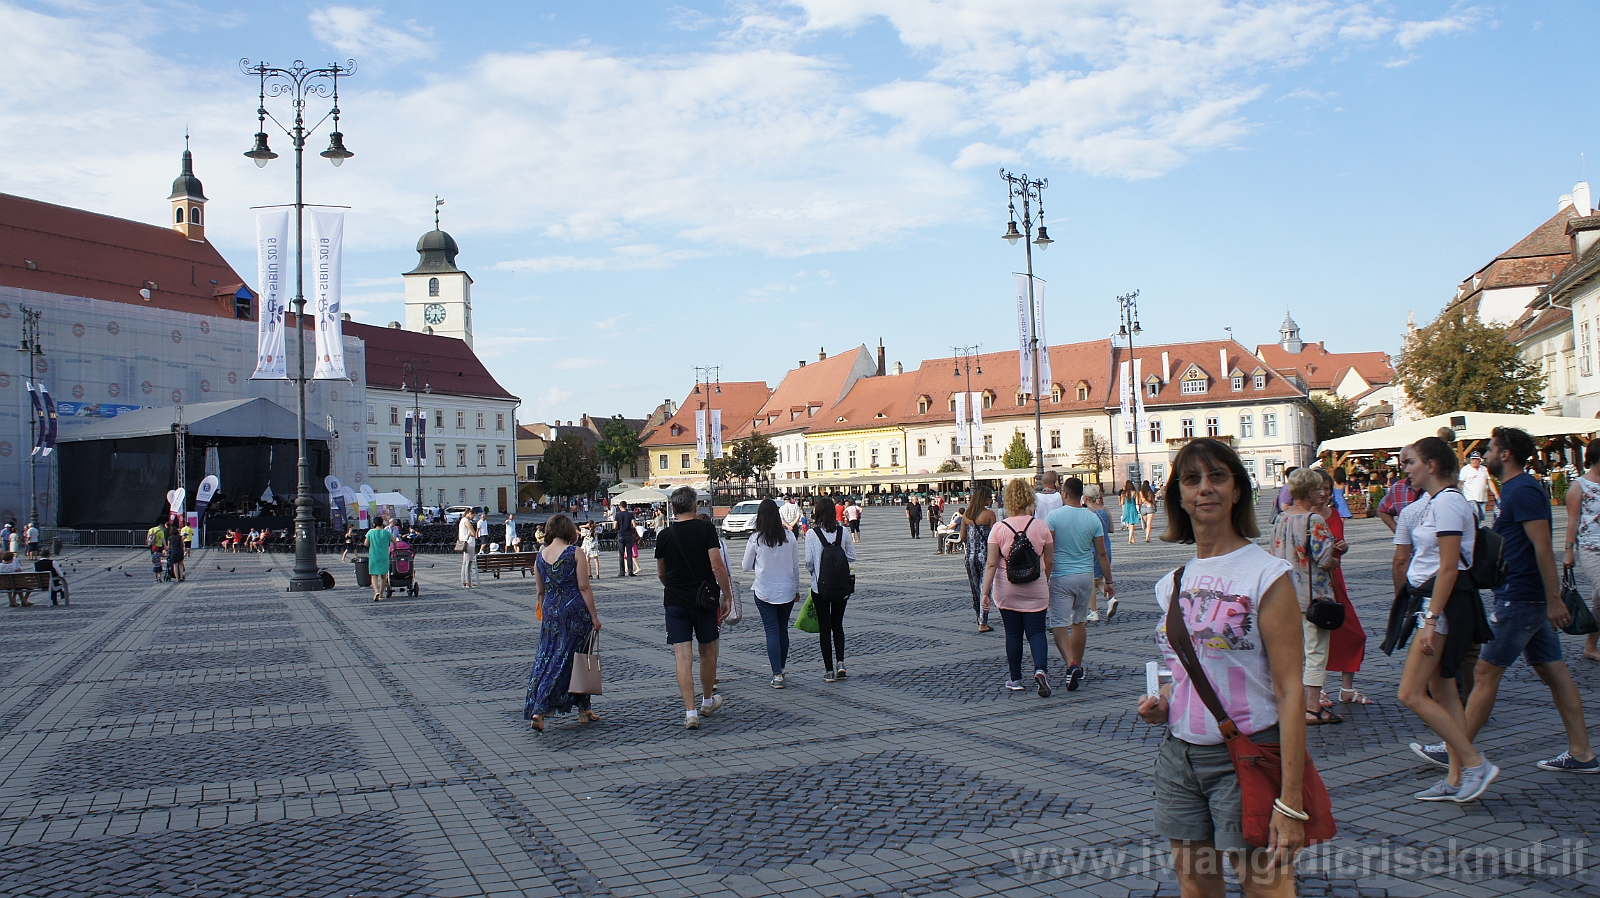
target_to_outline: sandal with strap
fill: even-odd
[[[1334,703],[1329,697],[1326,692],[1319,692],[1319,696],[1320,706],[1325,709],[1333,707]]]
[[[542,733],[545,727],[544,721],[542,715],[536,715],[530,718],[530,725],[533,730]]]
[[[1347,704],[1370,705],[1375,705],[1376,703],[1368,697],[1353,688],[1340,688],[1340,702]],[[1346,694],[1352,696],[1347,699]]]
[[[1343,723],[1343,718],[1327,709],[1321,709],[1317,712],[1305,711],[1307,717],[1305,722],[1307,726],[1319,725],[1338,724]]]
[[[593,722],[599,722],[601,718],[594,712],[586,710],[584,711],[580,711],[579,716],[580,722],[588,723]]]

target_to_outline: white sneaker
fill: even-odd
[[[1090,610],[1085,618],[1086,622],[1099,622],[1101,618],[1097,610]]]
[[[836,665],[835,672],[836,679],[845,679],[848,675],[842,662],[842,661]]]
[[[1119,605],[1119,600],[1114,597],[1108,599],[1107,610],[1106,609],[1105,619],[1109,621],[1115,614]]]
[[[781,689],[786,687],[786,680],[785,675],[780,673],[772,677],[771,686],[775,689]]]
[[[723,698],[719,695],[715,695],[709,700],[703,699],[700,706],[699,712],[701,716],[711,716],[721,709],[724,703]]]
[[[689,711],[685,713],[684,726],[687,729],[698,729],[700,725],[700,715],[695,711]]]
[[[1446,779],[1442,779],[1426,790],[1414,794],[1415,799],[1423,801],[1444,801],[1455,800],[1459,788],[1451,785]]]
[[[1016,692],[1024,691],[1025,687],[1016,681],[1010,680],[1006,680],[1004,686],[1004,688],[1009,691]]]

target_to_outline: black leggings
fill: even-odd
[[[842,620],[849,595],[828,597],[818,593],[813,593],[813,602],[819,627],[819,637],[821,652],[827,670],[833,670],[836,662],[843,663],[845,643]]]

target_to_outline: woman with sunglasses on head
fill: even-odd
[[[1306,723],[1310,725],[1343,723],[1342,717],[1323,706],[1321,699],[1328,661],[1329,634],[1303,618],[1313,598],[1333,599],[1331,571],[1339,565],[1338,544],[1324,515],[1331,512],[1325,507],[1328,489],[1318,469],[1298,468],[1287,479],[1293,503],[1283,509],[1274,521],[1271,553],[1290,564],[1296,600],[1300,607],[1304,637],[1305,664],[1301,675],[1305,690]]]
[[[1268,847],[1253,846],[1245,840],[1243,794],[1218,722],[1208,710],[1168,638],[1165,613],[1156,633],[1174,680],[1157,695],[1142,698],[1137,709],[1145,723],[1169,725],[1155,764],[1155,829],[1169,840],[1183,896],[1221,896],[1224,892],[1222,854],[1227,854],[1247,897],[1294,895],[1294,858],[1306,843],[1304,824],[1311,818],[1302,810],[1305,749],[1304,695],[1301,684],[1304,636],[1288,563],[1251,542],[1259,533],[1251,504],[1249,477],[1236,453],[1221,441],[1199,437],[1178,451],[1164,492],[1167,528],[1162,541],[1194,544],[1195,556],[1157,584],[1156,595],[1164,613],[1174,600],[1202,672],[1217,689],[1222,708],[1243,736],[1262,744],[1279,743],[1282,755],[1281,792],[1273,806]]]
[[[1435,436],[1418,440],[1403,457],[1407,476],[1413,486],[1429,496],[1429,504],[1412,532],[1413,554],[1407,572],[1409,602],[1396,602],[1383,645],[1386,653],[1410,643],[1397,698],[1446,742],[1451,766],[1448,778],[1415,795],[1418,800],[1467,802],[1478,798],[1500,771],[1471,744],[1455,677],[1469,651],[1492,639],[1493,635],[1470,571],[1476,539],[1477,521],[1474,510],[1456,485],[1459,461],[1451,446]]]

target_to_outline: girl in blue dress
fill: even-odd
[[[563,715],[576,709],[581,722],[595,722],[600,719],[590,708],[590,695],[569,692],[574,654],[601,627],[589,578],[588,564],[582,559],[577,547],[579,538],[575,524],[564,514],[556,514],[545,525],[544,545],[536,561],[537,601],[543,615],[538,651],[528,678],[524,713],[533,730],[543,732],[545,715]]]

